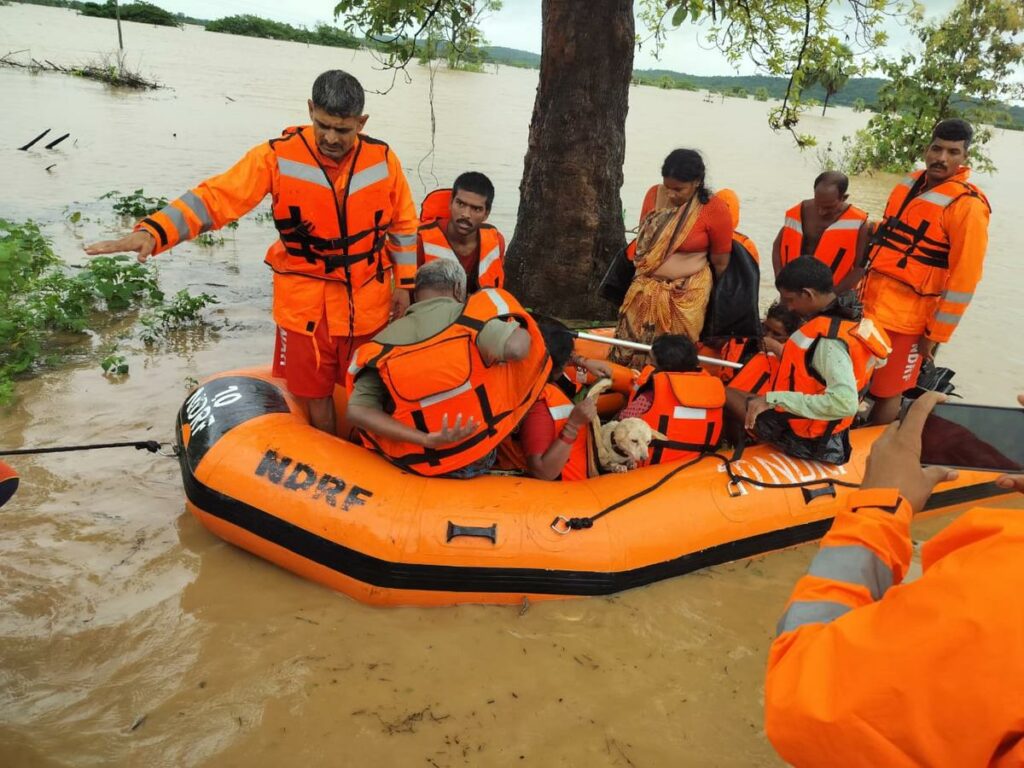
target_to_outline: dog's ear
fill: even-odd
[[[656,430],[651,429],[651,434],[653,439],[664,441],[668,441],[669,437]]]

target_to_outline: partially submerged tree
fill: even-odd
[[[825,43],[831,50],[824,54],[820,54],[815,57],[816,64],[811,67],[808,76],[807,87],[815,83],[825,91],[822,113],[823,117],[826,113],[829,100],[844,87],[852,75],[859,73],[860,69],[854,65],[853,51],[835,37],[831,37]]]
[[[627,104],[635,41],[634,0],[542,0],[543,30],[540,75],[524,165],[516,230],[509,247],[506,267],[511,287],[527,305],[544,312],[570,318],[608,317],[611,308],[596,296],[596,288],[610,259],[625,245],[621,198]],[[771,127],[790,130],[801,143],[814,141],[795,132],[800,113],[800,95],[813,54],[811,42],[850,30],[850,38],[867,47],[881,44],[885,37],[875,29],[892,0],[641,0],[642,14],[660,44],[669,26],[693,23],[705,27],[708,38],[734,62],[750,56],[763,72],[791,76],[785,100],[770,112]],[[388,52],[391,65],[403,68],[416,54],[418,44],[434,23],[442,23],[454,45],[492,3],[478,0],[341,0],[334,10],[351,28],[360,30]]]
[[[1024,12],[1018,0],[962,0],[947,16],[937,21],[927,22],[917,12],[915,30],[921,44],[920,53],[879,60],[878,64],[888,81],[879,91],[875,113],[864,130],[857,133],[853,170],[880,169],[896,172],[906,171],[917,161],[935,123],[944,118],[963,117],[974,123],[976,130],[971,150],[974,168],[993,171],[994,166],[982,147],[991,137],[991,126],[1010,121],[1002,102],[1024,98],[1024,88],[1019,73],[1024,51],[1021,35],[1024,30]]]

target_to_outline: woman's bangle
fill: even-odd
[[[570,430],[566,426],[561,432],[558,439],[567,444],[572,444],[577,440],[578,432],[574,430],[569,434]]]

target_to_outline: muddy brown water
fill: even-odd
[[[808,546],[715,568],[608,598],[552,602],[520,608],[372,609],[299,579],[213,538],[185,512],[177,465],[167,458],[122,449],[19,459],[22,489],[0,514],[0,764],[14,766],[540,765],[544,766],[777,765],[762,729],[763,670],[767,649],[785,598],[815,552]],[[391,81],[367,53],[125,24],[129,61],[171,88],[149,94],[127,94],[65,76],[0,70],[5,117],[0,122],[0,217],[37,219],[67,262],[81,263],[80,244],[124,230],[100,195],[113,189],[176,196],[204,177],[225,169],[250,146],[302,121],[311,78],[327,67],[348,68],[374,89]],[[67,363],[19,384],[17,404],[0,414],[0,443],[4,448],[171,437],[173,418],[192,380],[227,368],[265,363],[270,355],[269,278],[261,261],[273,227],[251,216],[219,247],[184,246],[157,260],[164,288],[214,292],[220,300],[209,329],[179,333],[156,350],[147,350],[120,319],[68,354]],[[630,223],[667,150],[689,144],[706,152],[713,185],[734,187],[744,203],[742,228],[767,252],[785,208],[806,194],[819,165],[765,126],[765,104],[641,88],[631,91],[623,200]],[[431,149],[427,71],[416,67],[386,96],[369,96],[370,133],[387,139],[402,159],[417,197],[469,167],[487,171],[498,189],[492,222],[511,234],[537,73],[506,68],[496,74],[436,73],[437,147]],[[1018,335],[1024,319],[1013,231],[1024,169],[1024,133],[999,133],[991,149],[1001,173],[978,178],[996,209],[985,279],[956,337],[940,359],[957,370],[960,390],[979,402],[1008,404],[1024,386],[1024,360]],[[0,52],[29,49],[33,57],[71,65],[111,50],[113,24],[60,10],[16,5],[0,8]],[[833,142],[863,124],[864,116],[836,108],[825,118],[807,116],[805,128]],[[122,383],[106,381],[89,351],[118,340],[132,371]],[[853,200],[878,214],[894,177],[878,176],[853,182]],[[72,136],[56,150],[14,151],[46,127]],[[921,521],[915,535],[925,539],[947,521]]]

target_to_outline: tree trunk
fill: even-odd
[[[829,99],[830,99],[831,93],[826,89],[825,97],[824,101],[823,106],[822,116],[825,116]]]
[[[625,124],[635,42],[633,0],[542,0],[543,32],[541,67],[521,185],[517,224],[508,252],[506,267],[510,290],[528,307],[563,318],[610,318],[615,309],[595,293],[610,259],[625,246],[621,193],[625,147]]]

